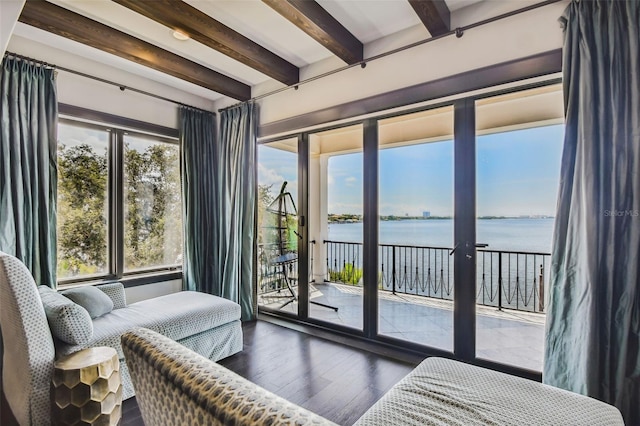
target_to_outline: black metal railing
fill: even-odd
[[[285,279],[285,273],[291,287],[296,287],[298,280],[298,270],[297,251],[292,251],[295,260],[288,260],[284,262],[277,261],[282,254],[272,245],[258,244],[258,294],[263,294],[273,292],[278,292],[286,288]],[[316,241],[314,240],[309,243],[309,253],[310,257],[309,270],[309,283],[314,281],[313,271],[314,257],[314,253]]]
[[[545,288],[548,278],[549,253],[479,249],[477,259],[477,304],[532,312],[544,312],[545,308],[544,302]],[[453,300],[453,259],[449,255],[452,248],[381,244],[379,249],[378,288],[383,291],[442,299]],[[326,253],[327,281],[355,285],[362,285],[362,243],[331,241],[324,241]]]
[[[379,250],[379,271],[378,285],[381,290],[390,291],[394,294],[399,293],[410,294],[443,299],[453,299],[453,262],[449,254],[450,249],[442,247],[428,247],[401,245],[391,245],[381,244]]]
[[[478,250],[477,263],[477,300],[479,304],[498,307],[499,309],[506,308],[534,312],[545,312],[545,287],[548,282],[548,267],[550,260],[550,253],[536,252],[488,250]]]

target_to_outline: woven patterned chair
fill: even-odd
[[[335,425],[331,422],[261,388],[222,366],[153,331],[141,327],[122,335],[122,346],[134,386],[139,407],[146,426],[203,425]]]
[[[16,258],[0,251],[0,325],[3,341],[3,386],[7,400],[14,416],[20,425],[32,425],[45,426],[50,424],[50,390],[55,352],[53,340],[37,287],[28,269]]]

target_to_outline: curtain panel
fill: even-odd
[[[183,203],[184,256],[183,263],[184,289],[220,295],[217,287],[218,269],[215,242],[217,238],[217,223],[218,217],[216,213],[218,206],[215,189],[217,184],[216,170],[218,160],[216,142],[216,117],[213,113],[182,106],[179,111],[181,154],[181,164]]]
[[[32,273],[36,283],[56,287],[56,208],[57,186],[57,123],[58,109],[54,70],[26,60],[4,57],[0,78],[0,250],[13,255],[20,259]]]
[[[218,176],[220,180],[218,185],[220,205],[219,218],[218,260],[221,274],[219,280],[223,296],[241,304],[243,320],[253,319],[255,315],[254,262],[256,190],[256,176],[257,106],[252,103],[245,103],[221,112]]]
[[[640,424],[640,212],[640,2],[636,1],[572,1],[561,19],[564,26],[563,72],[566,126],[559,195],[554,238],[543,379],[545,383],[591,396],[612,404],[620,409],[627,424]]]
[[[243,321],[253,319],[255,315],[254,303],[253,272],[256,182],[255,175],[255,158],[257,127],[256,110],[254,104],[244,104],[221,112],[220,121],[220,138],[216,138],[216,119],[213,113],[182,107],[180,111],[183,198],[184,244],[184,289],[209,293],[226,298],[241,304]]]

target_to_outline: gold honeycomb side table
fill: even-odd
[[[118,425],[121,419],[122,389],[118,357],[115,349],[106,347],[97,347],[82,350],[57,360],[54,364],[54,372],[52,382],[53,397],[52,410],[52,419],[54,425],[84,425],[107,426]]]

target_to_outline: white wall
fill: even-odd
[[[57,77],[58,98],[59,102],[169,127],[177,128],[178,124],[177,104],[158,99],[128,90],[122,91],[118,87],[74,74],[59,70]],[[151,80],[115,67],[108,66],[46,45],[26,38],[14,33],[6,50],[22,55],[101,78],[171,99],[206,110],[214,110],[214,101]]]
[[[468,71],[556,49],[562,47],[562,33],[558,20],[568,2],[559,2],[466,31],[462,38],[447,37],[370,62],[366,68],[354,67],[300,86],[298,90],[288,90],[260,99],[260,123],[265,124],[348,102]],[[456,26],[472,23],[496,12],[495,8],[504,7],[500,2],[493,2],[486,5],[486,10],[465,8],[453,19]],[[518,1],[518,7],[526,5]]]
[[[25,0],[0,0],[0,44],[1,54],[3,56],[19,16],[25,3]]]
[[[174,280],[162,282],[139,286],[125,288],[125,292],[127,301],[127,305],[143,300],[178,292],[182,290],[182,280]]]

